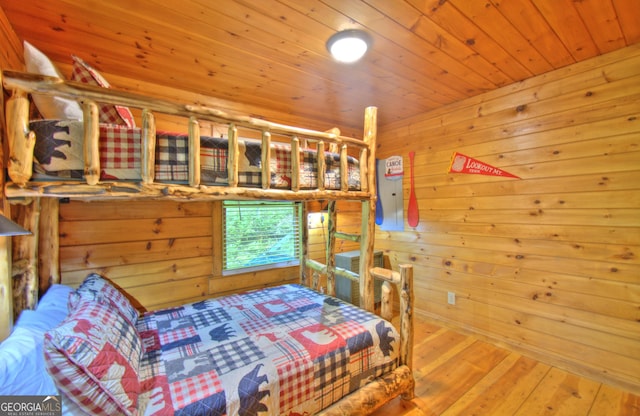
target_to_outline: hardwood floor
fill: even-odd
[[[539,415],[594,416],[640,415],[640,396],[629,393],[567,372],[467,335],[461,334],[418,317],[415,323],[414,372],[416,379],[415,398],[409,402],[397,398],[375,412],[375,416],[391,415],[399,416],[510,415],[534,416]]]

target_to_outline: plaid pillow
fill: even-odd
[[[117,289],[99,274],[93,273],[86,277],[82,284],[74,291],[69,294],[68,307],[70,311],[76,309],[84,301],[97,302],[110,306],[119,312],[130,324],[135,326],[138,318],[138,312],[131,304],[124,294]]]
[[[139,368],[143,350],[142,343],[135,328],[115,310],[104,304],[97,302],[82,302],[59,326],[45,333],[44,350],[46,367],[61,394],[88,414],[97,415],[137,415],[138,397],[140,393]]]
[[[73,63],[71,79],[73,81],[100,86],[106,88],[110,88],[110,83],[94,68],[75,55],[72,55]],[[135,127],[135,121],[131,112],[128,107],[108,104],[98,103],[99,113],[99,122],[109,124],[120,124],[129,127]]]

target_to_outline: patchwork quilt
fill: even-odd
[[[58,120],[35,120],[30,123],[30,129],[36,133],[36,144],[34,152],[34,179],[83,179],[83,125],[82,121]],[[101,180],[140,180],[141,128],[112,124],[99,124],[100,136],[99,142],[101,173]],[[166,132],[157,132],[155,176],[156,181],[183,183],[188,182],[188,135]],[[228,149],[227,139],[201,136],[201,183],[208,185],[228,185],[227,165]],[[252,139],[239,139],[239,181],[241,186],[260,187],[262,182],[261,163],[261,141]],[[291,188],[292,167],[290,145],[273,142],[270,162],[271,174],[271,187],[279,189]],[[300,160],[300,185],[303,190],[317,188],[317,155],[315,150],[302,149]],[[340,190],[340,154],[325,152],[325,188]],[[357,158],[348,157],[348,182],[350,190],[360,190],[360,176]]]
[[[372,314],[335,298],[326,296],[299,285],[284,285],[152,312],[141,317],[136,324],[145,350],[140,366],[140,409],[145,409],[144,415],[303,415],[314,414],[375,378],[397,367],[399,335],[391,324]]]

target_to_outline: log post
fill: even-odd
[[[8,337],[13,327],[13,306],[12,283],[11,270],[12,265],[11,258],[11,237],[0,236],[0,342]]]
[[[316,148],[317,152],[316,159],[317,157],[317,189],[321,191],[325,190],[325,179],[326,167],[325,150],[325,146],[324,141],[319,141]]]
[[[381,312],[380,316],[387,321],[391,321],[393,317],[393,301],[391,284],[387,281],[383,281],[381,289]]]
[[[188,135],[189,139],[188,150],[189,159],[188,164],[189,185],[192,187],[196,187],[200,185],[201,178],[200,167],[200,129],[198,121],[195,117],[190,117],[189,122]]]
[[[299,220],[301,225],[300,260],[300,271],[299,269],[300,277],[300,284],[306,287],[309,287],[309,277],[307,272],[307,268],[306,264],[309,259],[308,250],[309,235],[308,222],[308,216],[309,212],[308,209],[307,202],[301,202],[300,216]]]
[[[40,220],[38,230],[38,269],[39,291],[41,297],[52,284],[61,283],[59,257],[59,200],[56,198],[39,198],[40,202]]]
[[[155,178],[155,162],[156,140],[156,126],[154,114],[149,109],[144,109],[142,113],[141,153],[141,178],[143,184],[150,184],[154,182]]]
[[[262,131],[261,158],[262,164],[261,168],[262,182],[262,189],[270,189],[271,183],[271,133],[267,131]]]
[[[13,288],[14,319],[17,319],[21,312],[26,309],[34,310],[37,307],[39,283],[37,268],[38,238],[38,228],[40,213],[40,198],[35,198],[27,204],[16,206],[17,217],[16,222],[24,228],[32,232],[33,235],[13,236],[13,264],[12,268]]]
[[[399,266],[400,270],[400,334],[402,342],[400,346],[400,365],[405,365],[412,369],[413,355],[413,336],[414,332],[413,313],[414,300],[413,289],[413,266],[409,264],[403,264]],[[403,395],[403,399],[411,400],[415,394],[412,388]]]
[[[374,312],[374,292],[373,281],[370,271],[373,266],[373,256],[375,236],[375,194],[372,194],[367,200],[362,202],[361,211],[361,221],[360,262],[359,266],[360,278],[360,306],[367,311]],[[361,186],[363,191],[372,192],[375,188],[375,176],[369,174],[375,171],[375,159],[369,156],[366,148],[361,151],[360,167],[361,173]],[[364,135],[363,139],[369,148],[375,149],[377,129],[377,109],[374,107],[368,107],[365,112],[364,129]]]
[[[298,137],[294,136],[291,142],[291,190],[295,192],[300,191],[300,141]]]
[[[349,177],[348,166],[348,160],[347,145],[342,145],[340,149],[340,189],[343,191],[349,191],[349,185],[348,181]]]
[[[228,133],[228,151],[227,149],[228,162],[227,166],[228,170],[228,185],[231,187],[237,187],[239,182],[239,172],[238,174],[239,166],[239,157],[238,130],[235,124],[229,124]]]
[[[9,148],[8,169],[8,173],[12,181],[22,187],[30,180],[33,168],[33,152],[36,140],[35,133],[29,130],[28,126],[29,110],[29,102],[25,92],[18,90],[14,90],[13,95],[7,100],[6,107],[6,130]]]
[[[99,128],[98,107],[96,103],[92,101],[86,101],[82,103],[84,126],[84,176],[87,184],[94,185],[98,183],[100,178],[100,168],[99,139]]]
[[[336,237],[337,220],[336,201],[331,200],[328,201],[327,230],[326,253],[327,281],[327,294],[331,296],[335,296],[335,259]]]
[[[4,237],[0,236],[0,342],[8,337],[11,332],[13,325],[13,306],[11,270],[11,237]],[[15,111],[10,111],[7,102],[7,116],[5,120],[4,113],[0,112],[0,172],[4,172],[6,157],[5,150],[15,140],[3,127],[14,124],[18,126],[22,123],[28,122],[28,107],[27,113],[22,115],[17,120],[10,117],[16,117]],[[0,195],[1,199],[0,210],[0,215],[9,212],[9,205],[6,200],[4,191],[5,187],[5,174],[0,175]],[[5,108],[4,94],[0,94],[0,107]],[[16,144],[25,138],[25,129],[22,133],[22,137]],[[0,70],[0,84],[2,81],[2,74]],[[6,123],[7,120],[12,120],[12,123]],[[34,144],[36,140],[32,140]]]

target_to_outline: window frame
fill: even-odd
[[[222,276],[227,276],[262,271],[279,268],[296,267],[300,265],[302,253],[302,235],[303,231],[302,210],[301,202],[288,201],[242,200],[240,201],[222,201],[221,206],[221,238],[220,242],[222,246],[220,250],[221,255],[220,264]],[[294,254],[292,258],[287,260],[264,264],[228,269],[226,258],[227,254],[227,209],[241,208],[242,206],[250,208],[257,208],[261,207],[270,208],[282,206],[292,209],[293,214],[294,227],[298,227],[294,230]]]

